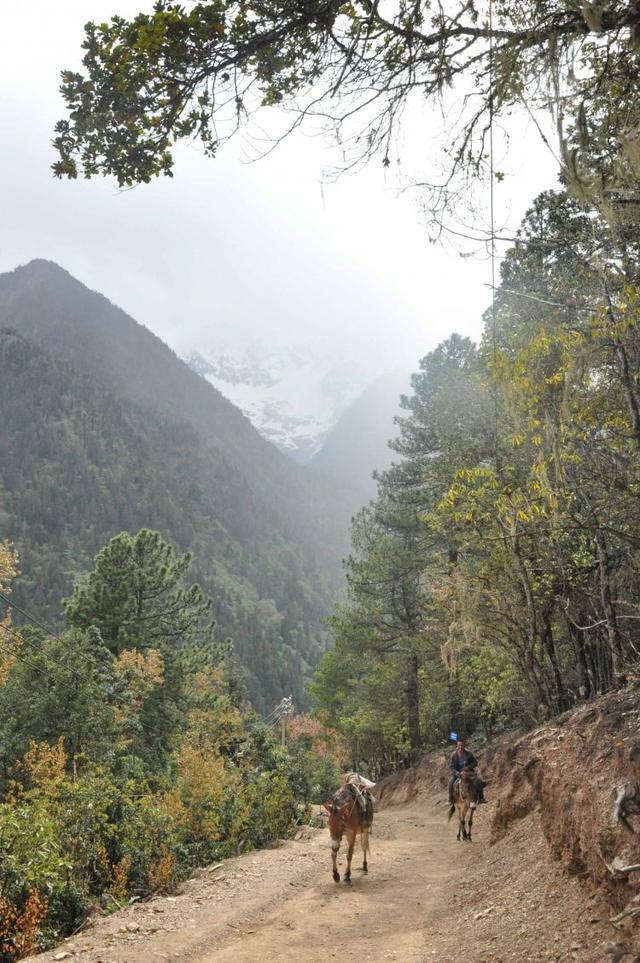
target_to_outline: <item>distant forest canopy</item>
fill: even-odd
[[[494,311],[487,311],[481,344],[453,335],[421,360],[394,445],[398,462],[380,476],[376,500],[356,516],[347,568],[348,598],[330,620],[335,648],[324,656],[312,687],[320,718],[338,727],[349,746],[353,765],[367,764],[374,776],[414,759],[424,747],[443,744],[451,732],[488,738],[503,727],[528,726],[640,674],[640,251],[637,231],[612,233],[611,225],[561,191],[547,191],[536,198],[503,262]]]
[[[158,529],[180,550],[193,552],[193,575],[211,598],[218,639],[233,638],[235,659],[255,707],[266,712],[287,694],[302,708],[306,703],[305,681],[327,645],[322,621],[340,589],[349,515],[361,504],[359,493],[290,462],[257,433],[242,414],[182,362],[153,334],[50,262],[36,261],[0,278],[0,538],[10,537],[18,550],[20,575],[14,582],[14,601],[51,625],[60,625],[60,599],[69,593],[75,578],[90,568],[92,559],[106,539],[123,530]]]

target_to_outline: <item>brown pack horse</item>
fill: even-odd
[[[351,865],[356,837],[360,835],[364,859],[362,869],[364,873],[368,872],[367,856],[369,849],[369,835],[373,821],[373,801],[367,787],[361,788],[348,782],[335,793],[330,803],[323,804],[329,815],[329,828],[331,840],[333,878],[335,882],[340,882],[340,876],[337,867],[337,856],[343,835],[346,836],[348,846],[347,855],[347,867],[343,877],[343,882],[351,883]]]
[[[450,808],[448,819],[450,820],[457,809],[459,824],[457,836],[458,841],[461,839],[471,841],[473,818],[480,792],[475,774],[472,770],[464,769],[453,788],[453,804]]]

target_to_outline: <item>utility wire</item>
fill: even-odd
[[[53,638],[58,638],[54,631],[48,626],[31,613],[22,608],[0,590],[0,599],[8,605],[15,611],[19,613],[29,620],[29,622],[36,625]]]
[[[262,719],[262,723],[267,723],[269,719],[273,721],[273,720],[277,721],[279,712],[282,706],[282,700],[270,713]]]
[[[559,302],[553,301],[534,295],[525,292],[507,288],[502,285],[495,287],[492,285],[487,284],[483,285],[492,289],[494,299],[496,292],[501,293],[507,293],[515,296],[524,298],[555,307],[573,310],[573,311],[590,312],[598,310],[599,306],[593,305],[583,305],[573,304],[566,302]]]
[[[500,472],[498,445],[498,397],[496,376],[497,354],[496,286],[496,243],[495,220],[494,153],[494,56],[493,33],[493,0],[489,0],[488,16],[489,24],[489,157],[490,177],[490,232],[491,293],[492,337],[493,386],[494,427],[494,457],[496,472]]]

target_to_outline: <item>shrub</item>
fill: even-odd
[[[232,792],[226,790],[223,809],[223,821],[224,831],[218,853],[223,856],[232,855],[267,845],[290,834],[296,825],[298,810],[295,797],[290,786],[285,772],[281,770],[258,773],[244,772],[241,784]]]

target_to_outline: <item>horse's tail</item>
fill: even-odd
[[[455,812],[455,804],[451,803],[448,815],[448,821],[450,821]]]

